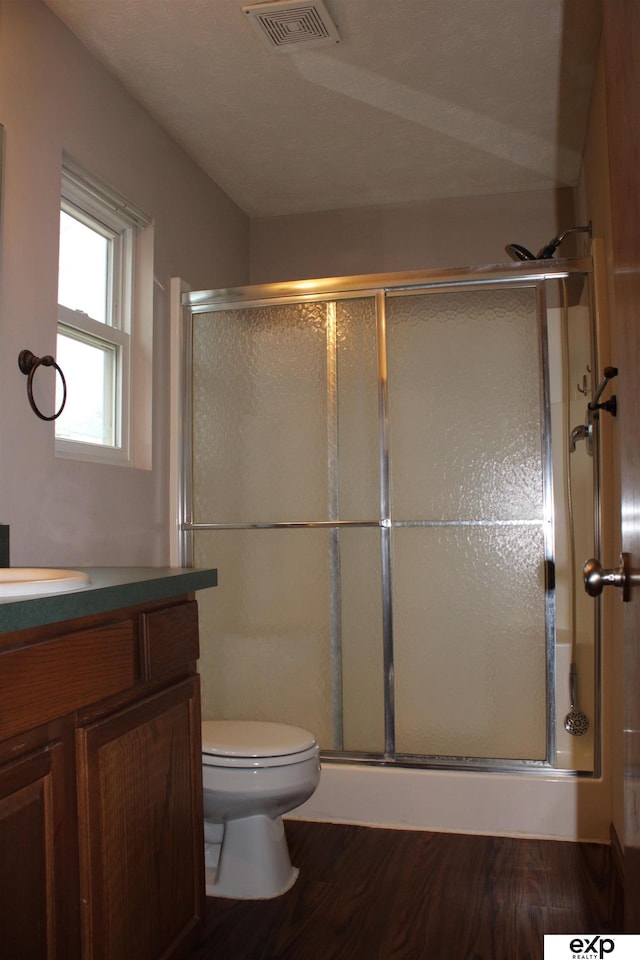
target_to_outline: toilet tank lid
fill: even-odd
[[[204,753],[220,756],[237,757],[256,757],[283,756],[297,753],[307,750],[317,744],[313,734],[302,728],[285,724],[263,721],[223,721],[203,721],[202,726],[202,749]]]

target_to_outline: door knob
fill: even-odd
[[[599,561],[595,559],[588,560],[583,567],[583,577],[586,592],[592,597],[599,597],[605,586],[614,586],[622,589],[622,596],[623,602],[630,602],[631,586],[640,583],[640,572],[630,570],[630,554],[621,552],[620,559],[620,566],[615,569],[603,569]]]

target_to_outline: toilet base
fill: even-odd
[[[237,899],[270,899],[281,895],[291,888],[296,880],[299,872],[291,863],[282,818],[271,819],[263,814],[226,822],[217,869],[206,868],[206,892],[207,896]]]

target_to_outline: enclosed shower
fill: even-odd
[[[256,718],[293,723],[315,731],[330,765],[588,777],[598,773],[600,713],[597,603],[585,596],[579,578],[582,561],[598,553],[598,418],[593,419],[589,443],[570,440],[597,386],[599,370],[593,313],[591,258],[436,272],[366,276],[188,293],[183,297],[185,372],[185,447],[180,525],[185,562],[219,568],[219,587],[200,595],[201,672],[204,718]],[[575,737],[564,725],[576,684],[573,668],[588,729]]]

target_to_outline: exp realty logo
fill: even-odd
[[[595,936],[591,939],[578,937],[572,938],[568,946],[571,953],[572,960],[601,960],[605,957],[613,953],[615,949],[615,943],[614,939],[610,937]]]
[[[611,957],[615,960],[638,960],[640,956],[640,935],[630,934],[613,934],[609,935],[583,934],[555,935],[544,935],[544,960],[604,960]]]

